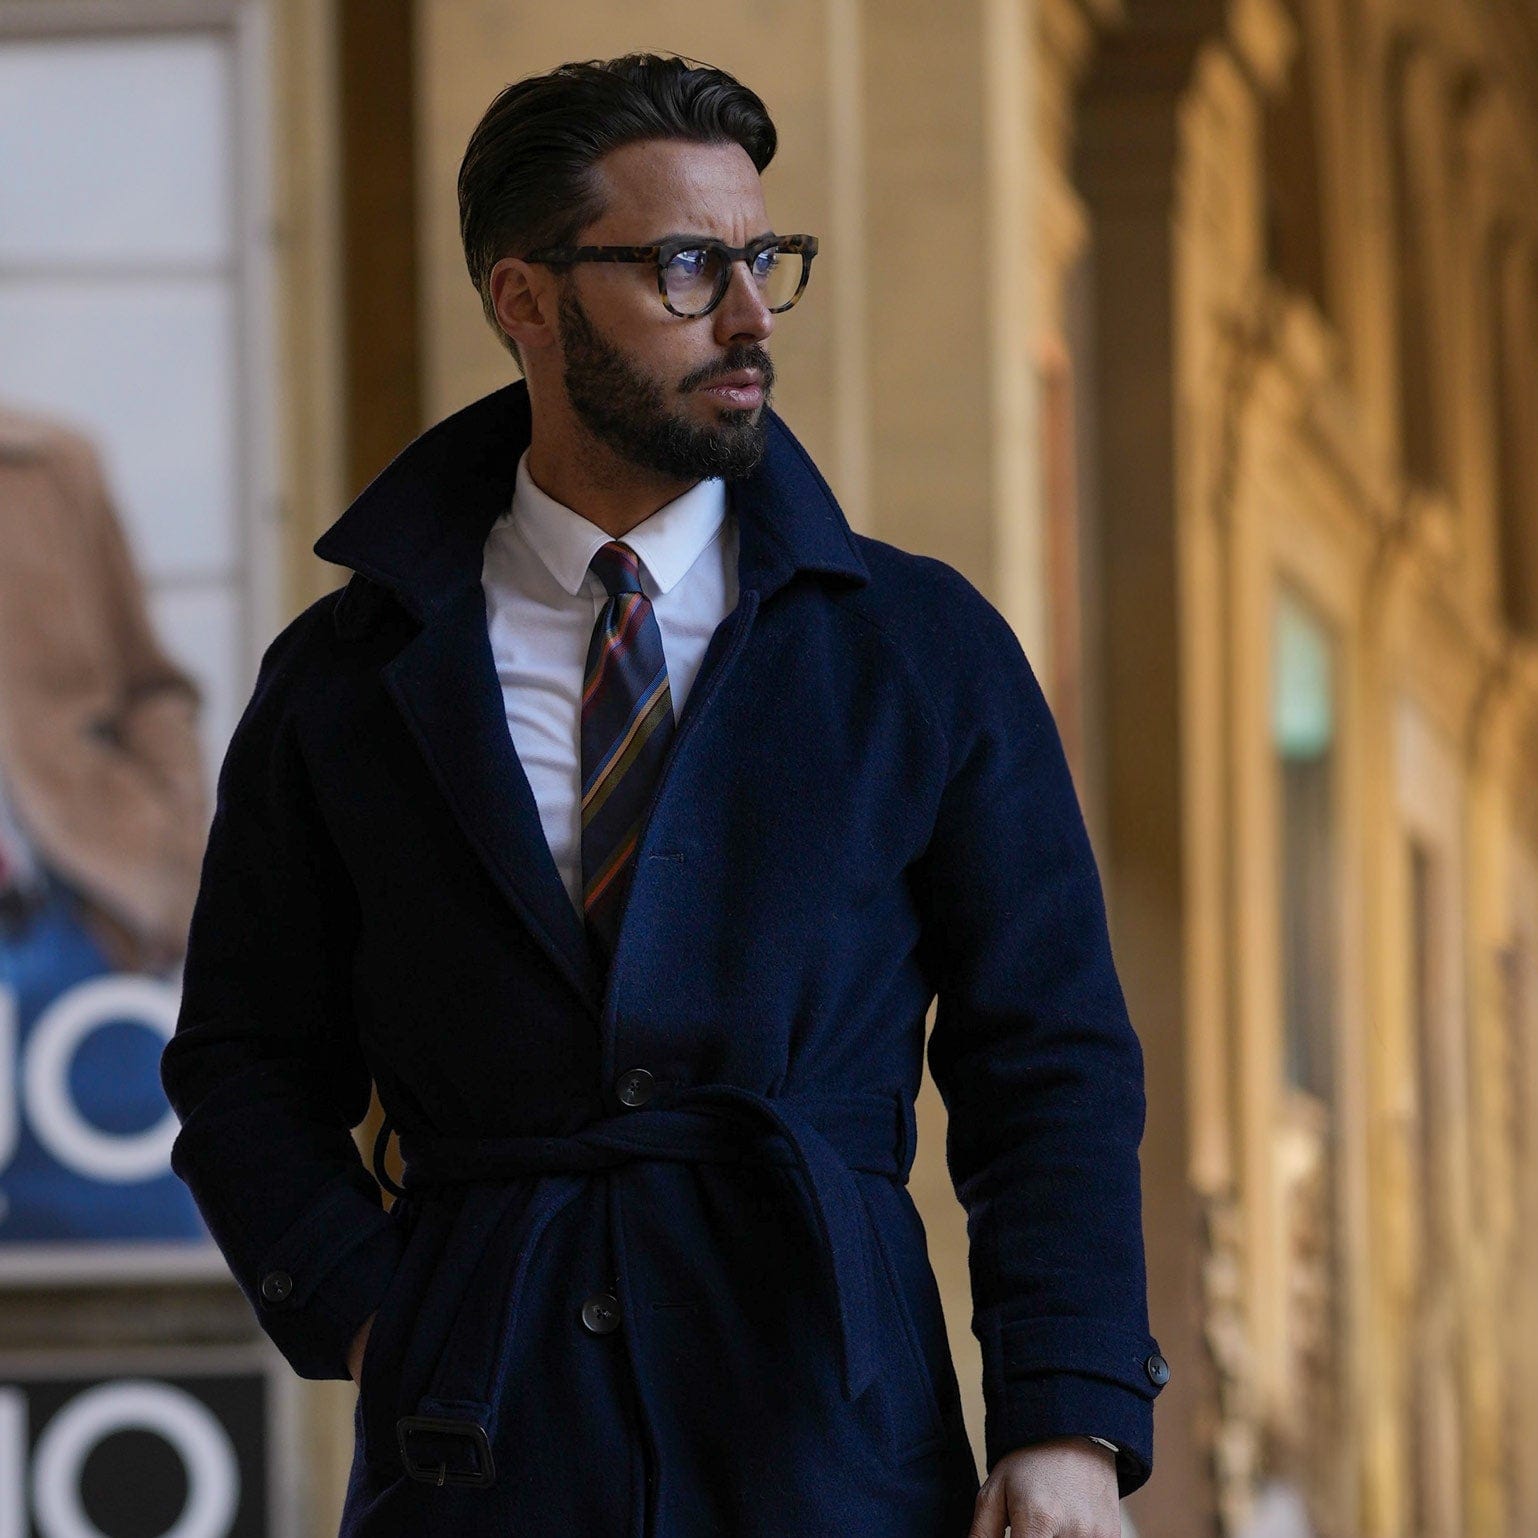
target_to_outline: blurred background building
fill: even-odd
[[[673,50],[731,70],[763,96],[782,134],[765,188],[775,227],[819,233],[818,283],[774,337],[778,408],[814,455],[856,528],[960,567],[1013,622],[1054,705],[1104,875],[1118,966],[1146,1052],[1145,1220],[1152,1324],[1174,1374],[1157,1407],[1155,1476],[1125,1507],[1144,1538],[1315,1532],[1322,1538],[1535,1538],[1538,1525],[1538,739],[1538,4],[1533,0],[895,0],[598,0],[557,8],[487,0],[0,0],[0,398],[68,422],[98,447],[141,571],[149,621],[199,695],[208,788],[267,637],[343,575],[309,550],[351,497],[421,428],[512,377],[462,264],[454,180],[469,131],[500,86],[568,59]],[[245,1306],[197,1241],[175,1251],[82,1229],[50,1249],[0,1222],[0,1536],[31,1534],[21,1489],[36,1481],[51,1418],[93,1392],[98,1456],[77,1452],[82,1508],[112,1538],[112,1491],[156,1468],[167,1509],[247,1481],[228,1532],[333,1534],[352,1441],[352,1384],[301,1384],[273,1366]],[[943,1109],[927,1084],[915,1176],[979,1451],[982,1425],[961,1216],[943,1164]],[[1,1029],[0,1191],[29,1116],[24,1046]],[[194,1468],[200,1442],[178,1393],[194,1395],[236,1451]]]

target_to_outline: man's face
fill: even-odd
[[[775,323],[743,263],[734,263],[728,289],[715,309],[702,317],[680,318],[667,310],[658,291],[655,264],[584,263],[559,279],[558,325],[564,386],[574,412],[591,433],[634,464],[680,479],[737,478],[753,472],[763,455],[774,373],[765,342]],[[703,145],[670,140],[636,143],[607,154],[596,166],[608,207],[603,217],[583,230],[576,244],[649,244],[674,234],[711,235],[739,248],[770,229],[757,170],[739,145]],[[743,406],[708,386],[743,368],[756,370],[762,378],[761,401]]]

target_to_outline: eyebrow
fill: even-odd
[[[719,238],[702,235],[696,231],[674,231],[655,237],[652,241],[645,243],[659,245],[667,241],[677,239],[697,239],[703,242]],[[745,245],[751,246],[754,242],[765,239],[776,238],[776,231],[767,230],[749,238]]]

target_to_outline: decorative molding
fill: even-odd
[[[1260,1423],[1255,1402],[1255,1367],[1244,1300],[1243,1206],[1232,1192],[1208,1194],[1201,1199],[1202,1232],[1201,1285],[1203,1311],[1203,1341],[1214,1370],[1217,1393],[1210,1445],[1220,1538],[1238,1538],[1247,1524],[1254,1498],[1261,1451]]]
[[[1297,29],[1279,0],[1233,0],[1228,19],[1228,36],[1233,53],[1257,87],[1266,94],[1276,94],[1284,88],[1291,67],[1302,48]]]

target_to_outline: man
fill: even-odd
[[[487,313],[526,376],[434,426],[400,454],[314,547],[356,574],[273,641],[224,765],[165,1085],[184,1123],[174,1155],[263,1324],[300,1375],[358,1378],[357,1449],[342,1522],[345,1534],[963,1537],[1111,1538],[1121,1495],[1149,1477],[1153,1401],[1168,1371],[1147,1326],[1137,1150],[1143,1123],[1142,1057],[1112,965],[1098,876],[1051,714],[1009,625],[952,567],[854,534],[806,453],[769,405],[771,329],[804,289],[814,243],[772,234],[758,179],[777,142],[761,100],[723,72],[648,55],[564,67],[505,89],[472,135],[458,185],[467,263]],[[907,1192],[927,1007],[939,993],[928,1061],[949,1109],[948,1164],[969,1215],[974,1321],[984,1351],[988,1477],[979,1490],[922,1225]],[[348,1133],[365,1115],[371,1074],[401,1138],[405,1195],[385,1214]]]

